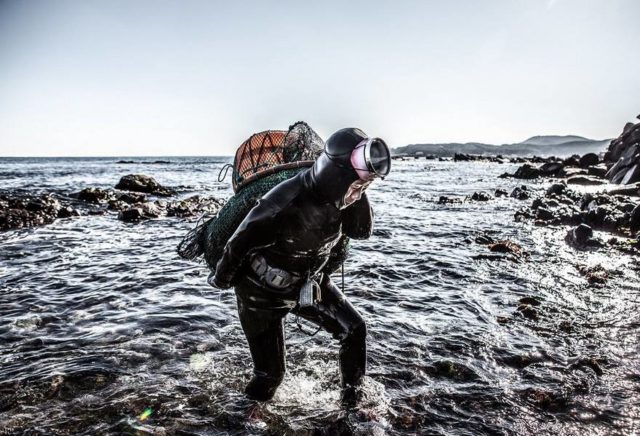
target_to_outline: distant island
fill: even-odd
[[[596,140],[574,135],[547,135],[545,136],[534,136],[520,143],[497,145],[471,142],[467,143],[412,144],[393,149],[392,153],[396,156],[434,156],[441,157],[452,156],[457,153],[480,155],[491,155],[548,156],[569,156],[574,154],[597,153],[604,152],[611,139]]]

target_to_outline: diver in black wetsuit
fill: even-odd
[[[249,398],[265,402],[273,397],[285,374],[285,352],[283,320],[287,313],[292,312],[321,326],[341,343],[339,356],[343,390],[342,397],[344,403],[354,406],[359,386],[365,373],[366,359],[366,322],[322,269],[327,262],[331,251],[343,234],[354,239],[368,239],[372,232],[372,211],[364,191],[375,178],[387,176],[390,168],[390,158],[388,146],[380,138],[368,138],[360,129],[346,128],[335,133],[327,140],[324,152],[309,169],[278,185],[266,194],[249,213],[225,246],[224,253],[218,264],[211,284],[223,290],[235,285],[240,321],[249,345],[254,365],[254,374],[245,391]]]

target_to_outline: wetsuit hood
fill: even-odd
[[[305,175],[305,183],[313,192],[324,200],[339,208],[344,197],[350,185],[360,178],[351,164],[351,155],[356,146],[367,139],[367,135],[358,128],[344,128],[331,135],[326,142],[324,151],[317,159],[311,169]]]

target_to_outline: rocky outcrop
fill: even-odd
[[[586,176],[582,176],[578,175],[579,176],[574,176],[567,179],[567,184],[581,185],[585,186],[596,185],[601,185],[606,182],[595,177]]]
[[[565,239],[568,243],[576,248],[581,249],[590,248],[588,247],[598,248],[604,245],[601,241],[593,237],[593,231],[591,227],[586,224],[580,224],[580,225],[568,231],[566,235]]]
[[[489,251],[503,253],[508,253],[512,254],[517,257],[521,257],[526,254],[522,247],[518,244],[512,241],[508,240],[503,240],[488,244]]]
[[[65,218],[80,215],[71,205],[63,204],[57,199],[48,193],[44,195],[33,196],[0,195],[0,231],[4,231],[19,228],[25,228],[39,226],[52,223],[59,218]]]
[[[572,227],[567,233],[565,239],[569,244],[579,249],[590,249],[602,247],[606,244],[594,236],[594,229],[633,239],[623,243],[614,238],[610,239],[609,244],[628,251],[635,250],[637,243],[632,242],[639,236],[640,224],[640,207],[628,197],[620,195],[612,195],[605,192],[597,193],[579,193],[568,188],[566,184],[562,182],[551,185],[546,191],[544,196],[534,199],[530,206],[522,209],[515,214],[516,220],[529,219],[534,220],[536,225],[567,225]]]
[[[220,200],[213,197],[203,197],[196,195],[183,200],[172,201],[158,200],[151,202],[129,204],[122,202],[111,202],[108,208],[118,211],[118,219],[124,221],[131,222],[135,222],[143,220],[164,217],[171,217],[186,218],[193,217],[205,214],[214,214],[225,204]]]
[[[455,153],[453,159],[455,162],[464,161],[482,161],[498,163],[502,164],[508,161],[501,155],[476,155],[464,153]]]
[[[115,189],[152,194],[158,196],[168,197],[174,195],[176,191],[161,185],[152,177],[140,174],[130,174],[122,177],[115,187]]]
[[[477,191],[479,192],[474,192],[471,197],[471,201],[480,201],[482,202],[491,200],[493,198],[489,193],[482,191]]]
[[[575,155],[563,160],[560,160],[553,157],[549,158],[540,166],[536,166],[526,163],[520,167],[512,174],[507,173],[500,175],[501,179],[509,177],[529,180],[540,178],[572,178],[580,176],[586,176],[588,181],[590,176],[603,178],[607,171],[606,166],[600,163],[598,155],[592,153],[588,153],[583,156]],[[601,182],[582,183],[582,179],[577,178],[577,183],[584,184],[598,184]]]
[[[591,166],[596,165],[599,163],[599,158],[597,154],[593,153],[588,153],[584,155],[579,159],[579,166],[583,168],[587,168]]]
[[[520,200],[526,200],[530,198],[531,197],[531,193],[529,189],[528,189],[526,185],[523,185],[519,187],[515,187],[510,194],[510,197],[513,198]]]
[[[171,164],[171,162],[166,160],[143,161],[124,160],[120,160],[115,163],[120,164],[167,164]]]
[[[146,195],[144,194],[132,192],[120,192],[109,189],[106,189],[91,187],[84,189],[77,194],[77,199],[84,201],[97,204],[106,203],[110,203],[115,201],[119,201],[130,204],[146,201]]]
[[[610,182],[620,184],[627,184],[640,182],[640,123],[627,123],[619,137],[611,141],[607,151],[604,156],[604,160],[611,166],[605,176]]]

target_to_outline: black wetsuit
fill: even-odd
[[[341,201],[349,186],[358,177],[354,170],[322,154],[313,167],[278,185],[265,195],[250,212],[226,245],[223,256],[217,265],[214,283],[220,288],[235,287],[241,324],[248,341],[254,365],[254,376],[245,390],[249,397],[264,401],[273,396],[285,373],[285,352],[283,320],[287,313],[292,312],[321,326],[340,342],[340,365],[343,388],[351,388],[360,384],[365,372],[366,358],[366,326],[364,320],[323,270],[331,251],[343,234],[354,239],[364,239],[370,237],[372,230],[372,212],[366,195],[347,208],[340,209]],[[284,288],[271,287],[250,265],[251,259],[257,255],[261,256],[270,267],[282,269],[293,275],[292,283]],[[297,304],[301,285],[310,277],[320,285],[320,299],[311,307],[300,308]],[[342,145],[347,142],[346,149],[352,149],[365,135],[354,128],[342,135]]]

